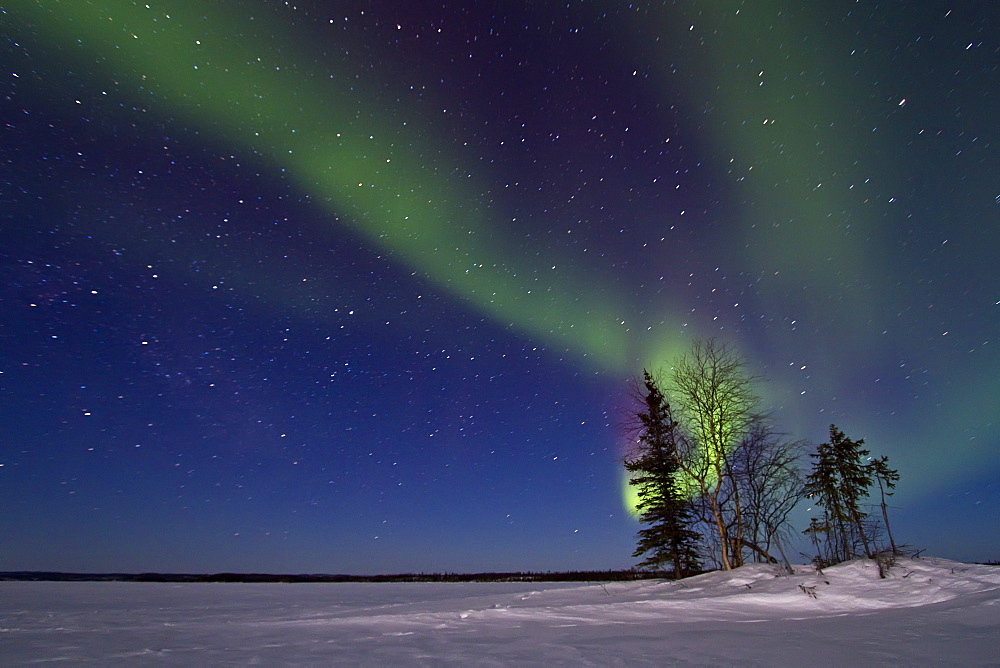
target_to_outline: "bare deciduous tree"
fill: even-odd
[[[786,568],[790,567],[782,545],[789,537],[788,517],[795,506],[804,496],[804,483],[800,465],[805,446],[803,441],[790,441],[774,431],[769,422],[762,419],[754,423],[730,457],[730,478],[733,484],[741,489],[744,546],[752,550],[755,560],[777,561],[772,552],[777,549]]]
[[[694,341],[690,351],[675,362],[669,377],[669,396],[674,403],[683,434],[679,444],[681,466],[707,506],[719,538],[720,560],[726,570],[742,565],[743,527],[740,487],[726,484],[730,480],[732,452],[748,432],[757,417],[754,413],[760,401],[752,387],[757,378],[748,372],[745,360],[735,349],[714,339]]]

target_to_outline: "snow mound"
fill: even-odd
[[[504,608],[527,612],[544,606],[562,614],[594,615],[606,618],[620,615],[623,620],[644,617],[674,618],[679,621],[797,619],[915,607],[952,600],[962,595],[1000,590],[1000,567],[964,564],[941,559],[900,559],[887,571],[886,578],[880,578],[877,564],[869,560],[857,560],[819,571],[813,566],[795,566],[793,575],[774,565],[751,564],[729,571],[716,571],[678,581],[650,581],[589,585],[549,591],[523,601],[513,601]]]

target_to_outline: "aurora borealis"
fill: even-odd
[[[622,413],[630,376],[666,363],[695,336],[717,336],[736,345],[768,382],[759,389],[779,425],[797,437],[821,441],[831,421],[900,470],[896,533],[942,557],[997,559],[997,537],[981,531],[997,513],[1000,287],[994,261],[1000,245],[996,107],[1000,12],[990,3],[925,3],[901,13],[870,2],[527,3],[420,8],[411,3],[0,0],[3,70],[0,415],[0,501],[5,509],[0,569],[331,572],[616,568],[628,566],[636,525],[621,504]]]

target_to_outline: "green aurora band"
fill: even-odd
[[[630,312],[632,299],[615,291],[610,277],[576,269],[574,261],[558,252],[541,255],[517,242],[484,209],[489,174],[455,178],[459,156],[448,155],[429,127],[381,110],[373,95],[346,69],[309,72],[308,59],[276,22],[257,21],[218,2],[89,3],[78,0],[13,0],[5,3],[6,19],[31,29],[40,53],[69,62],[87,62],[105,82],[130,81],[122,90],[141,91],[138,103],[167,118],[173,117],[270,164],[331,209],[330,234],[336,234],[341,216],[357,235],[480,313],[579,361],[586,368],[624,375],[636,371],[636,361],[652,369],[684,351],[697,326],[683,327],[691,312],[677,298],[657,305],[657,317],[648,323]],[[892,169],[878,161],[874,138],[850,129],[856,92],[847,73],[823,67],[826,52],[851,52],[847,44],[805,44],[795,36],[797,20],[810,20],[805,8],[794,21],[768,1],[732,13],[725,3],[691,2],[679,8],[622,22],[644,62],[664,64],[659,81],[670,81],[666,49],[680,44],[704,60],[704,76],[687,81],[683,101],[664,83],[671,105],[697,100],[716,111],[704,117],[706,137],[719,154],[732,153],[729,180],[737,182],[740,219],[732,222],[741,243],[719,254],[756,279],[757,311],[817,313],[832,309],[848,315],[829,328],[812,327],[807,336],[777,331],[769,345],[789,356],[806,355],[833,342],[849,341],[857,368],[878,357],[889,341],[857,333],[877,331],[870,321],[892,322],[884,306],[895,298],[881,293],[894,284],[876,258],[882,246],[878,223],[888,204],[874,201],[872,178],[891,179]],[[971,424],[995,409],[999,381],[987,373],[968,380],[967,391],[947,397],[944,411]],[[852,386],[851,371],[823,356],[810,358],[812,373],[836,389]],[[972,470],[992,442],[986,431],[949,457],[948,467]],[[796,392],[779,381],[761,389],[765,404],[781,408]],[[268,281],[281,284],[283,267],[253,276],[255,290]],[[830,79],[799,96],[806,80]],[[862,437],[882,438],[874,419]],[[634,510],[630,486],[622,484],[627,507]],[[927,438],[930,444],[943,427],[933,425]],[[266,62],[259,57],[261,43],[269,44]]]
[[[130,78],[149,94],[142,102],[164,115],[173,114],[263,158],[289,175],[304,192],[313,193],[331,208],[331,214],[349,219],[352,230],[438,286],[497,321],[581,360],[594,369],[621,371],[636,357],[653,359],[684,344],[680,333],[636,347],[629,339],[632,324],[623,312],[630,301],[607,287],[611,281],[572,270],[570,260],[552,253],[544,258],[520,249],[480,211],[481,189],[449,177],[459,159],[441,155],[443,142],[426,140],[423,129],[392,119],[352,86],[353,77],[345,71],[324,73],[322,78],[301,69],[291,38],[274,33],[278,28],[211,4],[179,2],[123,3],[99,7],[70,0],[8,4],[32,18],[38,31],[68,49],[82,49],[110,80]],[[247,37],[268,30],[260,39],[275,43],[264,64]]]

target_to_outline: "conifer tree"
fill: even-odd
[[[859,507],[860,501],[868,496],[868,488],[872,485],[871,470],[865,460],[870,452],[862,448],[864,440],[852,441],[834,425],[830,425],[830,441],[817,447],[817,452],[811,455],[815,459],[813,471],[807,476],[805,490],[825,512],[825,521],[822,525],[811,525],[807,532],[815,533],[820,526],[837,545],[832,551],[842,562],[853,558],[855,545],[860,541],[868,558],[875,556],[870,539],[863,524],[867,516]]]
[[[625,467],[632,475],[630,483],[638,488],[640,522],[648,526],[637,533],[638,543],[633,557],[647,556],[639,567],[662,568],[666,563],[673,566],[674,577],[679,579],[683,573],[700,568],[697,545],[700,535],[690,528],[694,520],[690,502],[683,494],[680,485],[676,437],[677,422],[673,419],[670,407],[649,371],[644,371],[643,381],[645,389],[643,410],[637,414],[639,430],[638,446],[633,459],[626,459]]]
[[[889,458],[884,456],[879,459],[873,459],[868,466],[872,475],[878,483],[880,492],[880,503],[884,522],[891,549],[893,555],[897,555],[899,551],[895,543],[888,520],[886,497],[892,495],[895,484],[900,478],[898,471],[889,468],[887,464]]]

